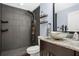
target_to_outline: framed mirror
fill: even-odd
[[[54,3],[53,8],[54,9],[53,14],[54,18],[53,19],[53,31],[65,31],[70,32],[79,31],[79,25],[78,27],[79,17],[79,3]]]

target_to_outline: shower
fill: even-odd
[[[0,27],[1,31],[0,33],[1,33],[0,39],[1,37],[0,42],[0,47],[1,55],[5,56],[3,55],[7,56],[5,55],[16,55],[25,53],[25,49],[30,46],[31,46],[33,42],[32,39],[32,24],[34,21],[34,16],[32,12],[17,8],[2,4],[0,4],[1,7],[0,8],[1,9],[0,12],[1,20],[0,18],[1,22],[0,25],[1,23],[1,29]]]

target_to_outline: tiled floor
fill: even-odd
[[[17,49],[7,51],[3,51],[1,55],[4,56],[28,56],[28,54],[26,52],[26,47],[21,48]]]

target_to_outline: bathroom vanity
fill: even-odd
[[[74,43],[64,40],[60,40],[48,39],[45,37],[41,36],[40,38],[39,36],[40,44],[40,55],[43,56],[79,56],[79,44],[78,43]]]

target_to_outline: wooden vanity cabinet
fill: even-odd
[[[0,5],[0,56],[1,54],[1,40],[2,42],[1,37],[1,20],[2,14],[1,16],[2,12],[1,3]]]
[[[79,52],[76,52],[75,50],[75,55],[78,56],[79,56]]]
[[[42,41],[41,39],[40,44],[41,42],[40,47],[40,55],[43,56],[73,56],[77,54],[74,54],[74,51],[70,49],[65,48],[54,44],[52,44],[48,42]]]

